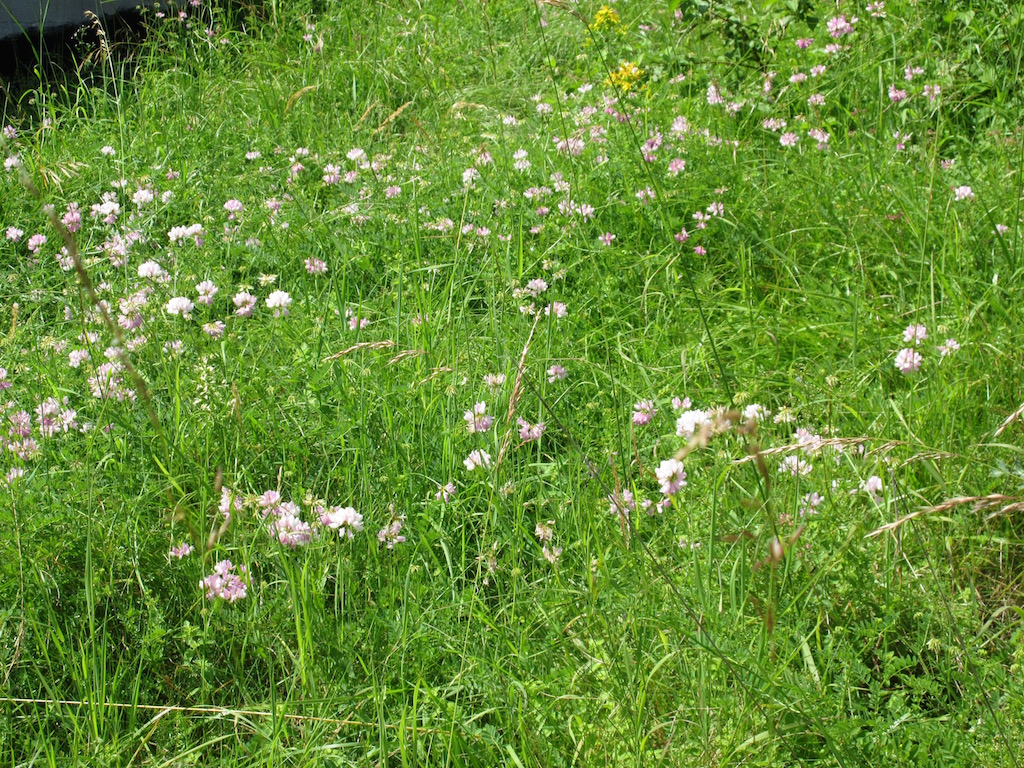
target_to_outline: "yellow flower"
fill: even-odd
[[[600,8],[595,15],[594,22],[591,26],[591,30],[599,30],[608,27],[617,27],[620,23],[620,17],[614,9],[606,5]]]
[[[623,92],[628,92],[644,77],[645,73],[639,66],[632,62],[623,62],[617,69],[613,70],[605,81],[605,85],[611,85]]]

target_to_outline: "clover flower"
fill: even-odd
[[[335,507],[330,508],[320,516],[320,521],[323,525],[339,532],[339,537],[352,539],[356,533],[363,530],[364,524],[363,516],[352,507]]]
[[[188,542],[184,542],[176,546],[171,548],[169,552],[169,557],[173,557],[180,560],[192,553],[193,547]]]
[[[207,599],[212,601],[222,599],[232,603],[247,596],[247,585],[248,574],[247,569],[241,565],[236,568],[230,560],[221,560],[214,567],[214,572],[199,582],[200,587],[205,589]]]
[[[518,417],[517,422],[519,429],[519,436],[523,442],[532,442],[540,439],[544,433],[547,425],[543,422],[535,424],[531,424],[524,419]]]
[[[467,471],[471,472],[477,469],[488,469],[491,465],[491,457],[487,452],[481,449],[477,449],[472,451],[464,461],[464,465]]]
[[[236,294],[233,298],[233,302],[236,307],[236,315],[243,317],[248,317],[252,315],[255,309],[257,298],[251,294],[243,291]]]
[[[686,479],[687,475],[681,462],[673,458],[661,462],[656,472],[656,476],[660,484],[661,492],[666,496],[672,496],[679,492],[687,483]]]
[[[898,352],[895,361],[895,366],[902,374],[907,375],[918,371],[922,363],[922,357],[915,349],[909,348],[904,348]]]
[[[641,400],[633,406],[632,420],[635,425],[642,426],[647,425],[657,413],[653,400]]]
[[[911,324],[904,330],[903,339],[905,343],[913,343],[918,347],[928,336],[926,326],[919,324]]]

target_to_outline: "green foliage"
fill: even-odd
[[[92,47],[71,80],[46,79],[4,103],[5,157],[18,156],[33,197],[12,161],[0,180],[0,227],[25,230],[0,240],[2,443],[0,598],[1,749],[12,764],[165,765],[1016,765],[1022,718],[1021,331],[1020,11],[1011,5],[861,8],[850,35],[829,36],[833,8],[815,2],[621,4],[601,17],[599,5],[457,4],[220,3],[145,15],[146,38],[121,58]],[[91,300],[39,203],[81,208],[80,263],[98,290]],[[207,599],[202,583],[226,559],[247,584],[242,599]],[[272,489],[316,535],[299,547],[281,543],[286,508],[259,502]],[[658,469],[673,455],[684,460],[688,481],[663,508]],[[326,508],[353,506],[365,525],[350,538],[319,522]],[[901,347],[922,354],[920,370],[904,374],[892,363]],[[115,362],[116,397],[96,397],[105,362]],[[471,472],[463,463],[473,450],[488,452],[491,466]],[[479,402],[494,425],[468,431]],[[238,313],[242,292],[257,297],[251,318]],[[288,293],[287,314],[274,315],[273,291]],[[187,319],[171,309],[175,296],[194,302]],[[219,287],[207,305],[197,300],[203,280]],[[921,323],[928,339],[904,340],[904,328]],[[543,421],[541,440],[518,434]],[[167,279],[138,272],[152,260]]]

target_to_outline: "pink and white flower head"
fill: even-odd
[[[648,425],[657,413],[653,400],[641,400],[633,406],[632,420],[635,425],[640,426]]]
[[[905,343],[912,343],[916,346],[920,346],[922,342],[928,338],[927,328],[921,324],[911,324],[904,330],[903,339]]]
[[[609,509],[610,514],[625,518],[629,517],[631,511],[636,510],[636,502],[632,492],[628,489],[624,489],[620,492],[616,491],[608,495]]]
[[[672,496],[679,492],[687,483],[686,478],[687,476],[682,463],[674,458],[670,458],[661,462],[661,463],[656,471],[656,475],[661,487],[661,492],[666,496]]]
[[[545,523],[537,523],[535,527],[535,537],[542,543],[549,543],[553,540],[554,530],[553,532],[554,520],[550,520]]]
[[[362,531],[364,527],[363,516],[352,507],[331,507],[321,515],[320,521],[325,526],[338,531],[341,538],[353,539],[356,532]]]
[[[224,203],[224,210],[228,212],[229,216],[228,217],[229,220],[235,220],[238,214],[240,214],[243,210],[243,204],[236,199],[230,199]]]
[[[74,349],[69,354],[69,366],[73,368],[79,368],[82,363],[90,359],[90,355],[88,351],[84,349]]]
[[[243,501],[241,496],[226,486],[221,488],[221,498],[218,507],[219,512],[224,516],[226,522],[230,522],[234,513],[242,510]]]
[[[263,515],[265,516],[275,507],[281,502],[281,494],[275,490],[268,490],[261,495],[257,500],[257,505],[263,509]]]
[[[148,279],[159,280],[166,274],[161,266],[156,261],[146,261],[138,267],[137,273],[140,278]]]
[[[489,430],[493,423],[493,417],[486,414],[486,403],[482,402],[477,402],[472,410],[468,410],[464,412],[464,419],[467,425],[467,429],[470,433],[485,432]]]
[[[816,492],[806,493],[802,500],[800,511],[801,517],[817,514],[817,508],[823,503],[824,499]]]
[[[975,197],[974,193],[971,187],[965,185],[954,188],[954,197],[956,201],[971,200]]]
[[[693,436],[696,431],[712,423],[710,412],[702,409],[692,409],[682,412],[677,420],[676,427],[676,435],[680,437],[689,438]]]
[[[397,544],[405,542],[406,538],[401,532],[404,526],[405,516],[393,516],[388,525],[377,531],[377,537],[379,542],[386,545],[387,549],[393,549]]]
[[[238,566],[235,573],[235,567],[230,560],[221,560],[214,567],[214,572],[200,581],[199,585],[206,590],[206,597],[210,600],[222,599],[232,603],[247,596],[247,585],[248,573],[245,566]]]
[[[292,299],[287,292],[280,290],[276,290],[269,295],[266,300],[267,307],[273,310],[275,318],[289,315],[289,308],[292,303]]]
[[[858,22],[858,18],[853,17],[848,21],[844,14],[830,19],[827,23],[827,28],[832,38],[839,38],[846,35],[854,33],[854,25]]]
[[[191,554],[194,548],[188,542],[184,542],[171,548],[169,552],[169,556],[179,560]]]
[[[823,440],[820,435],[812,432],[808,429],[801,427],[796,430],[794,434],[794,438],[801,451],[808,455],[812,455],[818,452],[823,446]]]
[[[297,506],[293,504],[279,506],[277,515],[270,524],[269,533],[283,545],[293,549],[308,544],[311,540],[312,536],[309,524],[301,520],[297,514]]]
[[[453,483],[449,482],[445,486],[441,486],[435,494],[435,499],[442,502],[447,503],[451,500],[451,498],[456,492],[456,488]]]
[[[959,350],[961,346],[957,340],[949,337],[944,343],[938,347],[941,357],[945,357]]]
[[[211,281],[207,280],[201,282],[195,287],[198,294],[197,302],[204,305],[208,306],[213,303],[214,298],[220,289]]]
[[[185,319],[190,319],[194,306],[193,302],[186,297],[174,297],[168,301],[165,307],[165,311],[171,315],[179,315]]]
[[[540,439],[544,433],[547,425],[543,422],[535,424],[531,424],[524,419],[518,417],[517,422],[519,429],[519,436],[523,442],[532,442]]]
[[[308,273],[313,275],[318,274],[325,274],[328,268],[326,263],[322,260],[311,257],[305,260],[305,266]]]
[[[559,319],[567,317],[568,314],[567,307],[564,303],[555,301],[545,307],[544,311],[545,317],[553,314]]]
[[[213,339],[219,339],[225,334],[226,326],[223,321],[218,320],[203,324],[202,329],[204,333],[205,333]]]
[[[760,422],[770,414],[759,404],[754,403],[746,406],[743,410],[742,414],[743,420],[747,422],[751,421]]]
[[[251,294],[243,291],[236,294],[233,298],[233,302],[236,307],[236,315],[243,317],[248,317],[252,315],[255,309],[257,302],[257,298]]]
[[[568,375],[568,371],[560,365],[555,364],[549,367],[547,370],[548,379],[549,383],[554,383],[555,381],[564,380]]]
[[[483,380],[485,385],[492,389],[499,387],[506,382],[506,378],[505,374],[498,373],[500,374],[488,374],[484,375]]]
[[[880,477],[873,475],[861,483],[860,488],[862,492],[866,493],[877,503],[882,500],[883,488],[883,484]]]
[[[778,468],[779,473],[787,473],[794,477],[808,475],[813,469],[813,465],[800,457],[794,455],[790,455],[785,457]]]
[[[472,451],[463,463],[467,471],[471,472],[478,469],[488,469],[491,465],[491,457],[487,452],[481,449],[477,449]]]
[[[895,366],[902,374],[907,375],[918,371],[922,363],[922,357],[914,348],[904,348],[898,352],[895,361]]]

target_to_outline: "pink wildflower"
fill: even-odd
[[[493,423],[493,417],[486,414],[486,403],[482,402],[477,402],[472,410],[468,410],[464,412],[464,419],[467,425],[467,429],[469,433],[485,432],[489,430]]]
[[[438,490],[435,494],[435,500],[442,501],[447,504],[456,492],[456,486],[450,482],[444,486],[440,486]]]
[[[328,268],[326,263],[322,260],[311,257],[305,260],[305,266],[308,273],[312,275],[319,274],[325,274]]]
[[[540,439],[544,433],[546,426],[544,422],[532,424],[521,418],[516,421],[519,427],[519,436],[523,442],[532,442]]]
[[[210,600],[223,599],[232,603],[247,596],[247,582],[248,574],[245,566],[238,566],[236,574],[235,567],[230,560],[221,560],[214,567],[214,572],[200,581],[200,587],[206,589],[206,597]]]
[[[883,484],[880,477],[873,475],[861,483],[860,488],[861,491],[871,496],[872,500],[877,503],[882,500]]]
[[[222,337],[227,327],[223,321],[218,320],[203,324],[202,331],[208,335],[213,339],[218,339]]]
[[[635,425],[642,426],[647,425],[657,413],[657,411],[652,400],[641,400],[633,406],[632,420]]]
[[[257,302],[257,298],[251,294],[243,291],[236,294],[233,298],[233,302],[236,307],[236,315],[243,317],[248,317],[252,315],[255,309]]]
[[[193,547],[187,542],[183,542],[177,546],[170,548],[169,556],[180,560],[192,553]]]
[[[463,462],[467,471],[471,472],[477,469],[488,469],[491,465],[491,458],[489,454],[481,449],[473,450]]]
[[[558,380],[564,380],[568,375],[568,371],[563,367],[559,365],[552,365],[547,371],[548,379],[549,383],[553,383]]]
[[[387,549],[393,549],[398,544],[406,541],[406,537],[400,534],[404,526],[405,516],[393,516],[388,525],[378,531],[377,536],[379,542],[386,545]]]
[[[899,351],[895,360],[895,366],[902,374],[907,375],[918,371],[922,362],[922,356],[915,350],[911,348],[906,348]]]
[[[352,539],[356,533],[362,531],[364,527],[363,516],[352,507],[331,507],[321,515],[320,520],[323,525],[339,532],[339,537]]]
[[[666,496],[672,496],[679,492],[687,483],[686,479],[687,475],[681,462],[673,458],[661,462],[656,472],[656,476],[660,484],[662,493]]]
[[[903,339],[905,343],[909,343],[913,342],[916,346],[920,346],[921,343],[929,337],[925,326],[921,324],[911,324],[904,330]]]
[[[272,310],[275,318],[289,315],[289,308],[292,303],[292,299],[288,293],[280,290],[276,290],[269,295],[266,300],[266,306]]]
[[[196,290],[199,295],[197,299],[198,303],[208,306],[212,304],[216,295],[219,291],[218,287],[211,281],[207,280],[201,282],[196,286]]]
[[[90,359],[90,355],[88,351],[83,349],[74,349],[69,354],[69,366],[72,368],[76,368],[80,367],[81,363]]]
[[[191,318],[191,313],[194,308],[193,302],[186,297],[174,297],[168,301],[165,307],[165,311],[171,315],[180,315],[186,320]]]

